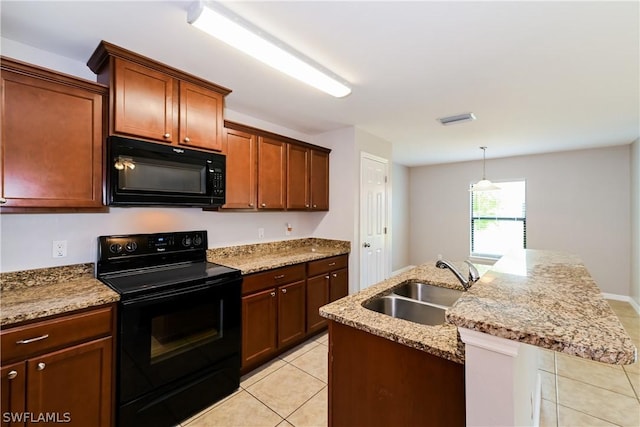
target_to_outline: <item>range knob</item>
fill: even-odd
[[[133,241],[128,241],[125,245],[125,250],[130,253],[134,252],[137,248],[137,243]]]
[[[109,246],[109,248],[110,252],[116,254],[121,253],[123,248],[121,244],[117,243],[114,243]]]
[[[192,240],[191,236],[185,236],[182,240],[182,242],[183,246],[187,247],[191,246],[192,242]]]
[[[200,234],[196,234],[193,239],[193,242],[195,246],[200,246],[203,242],[202,236]]]

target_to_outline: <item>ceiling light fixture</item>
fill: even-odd
[[[442,125],[446,125],[455,124],[463,122],[476,120],[474,113],[466,113],[462,114],[451,116],[436,119],[441,122]]]
[[[483,172],[482,179],[475,184],[470,187],[469,191],[491,191],[497,190],[501,189],[489,180],[487,180],[485,175],[486,153],[486,146],[482,146],[479,148],[483,150]]]
[[[294,78],[329,94],[335,97],[344,97],[352,92],[346,83],[329,71],[243,19],[217,4],[210,2],[199,1],[191,5],[188,12],[187,21],[195,27],[266,64]]]

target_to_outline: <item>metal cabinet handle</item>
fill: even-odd
[[[18,373],[16,372],[18,371],[12,370],[7,374],[7,377],[10,381],[11,380],[17,377]]]
[[[39,371],[41,371],[45,369],[46,365],[44,362],[41,362],[37,364],[37,368],[35,368]]]
[[[189,143],[190,142],[190,138],[189,137],[185,137],[184,140],[185,143]]]
[[[275,297],[276,293],[275,292],[271,292],[270,295],[271,297]]]
[[[3,197],[0,197],[0,204],[4,204],[7,203],[7,199]]]
[[[335,266],[336,264],[336,262],[332,262],[327,265],[329,266]]]
[[[27,344],[38,341],[43,340],[49,337],[48,333],[38,337],[28,339],[20,340],[16,341],[16,344]]]
[[[278,280],[284,278],[285,276],[285,274],[280,274],[282,275],[278,275],[274,276],[274,279]]]
[[[167,139],[171,137],[170,133],[166,133],[162,136],[166,139]]]
[[[287,293],[287,289],[282,289],[282,293],[285,294]]]

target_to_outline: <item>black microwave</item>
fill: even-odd
[[[107,138],[107,189],[106,204],[116,206],[178,206],[219,207],[225,203],[225,156],[216,153],[187,149],[115,136]]]

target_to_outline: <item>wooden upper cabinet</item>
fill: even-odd
[[[315,150],[311,150],[310,159],[311,210],[329,210],[329,152]]]
[[[132,135],[160,141],[172,142],[178,137],[174,133],[174,99],[178,89],[175,81],[171,76],[128,61],[116,58],[115,64],[113,112],[114,120],[114,133]]]
[[[310,181],[310,149],[302,146],[287,144],[287,209],[308,209],[310,206],[310,193],[309,189]]]
[[[281,141],[260,136],[258,139],[258,209],[284,209],[286,201],[286,149],[287,143]]]
[[[101,41],[86,65],[98,75],[98,81],[109,86],[111,95],[109,134],[119,134],[147,139],[153,142],[163,142],[206,150],[222,150],[224,97],[232,91],[228,89],[109,43]]]
[[[226,203],[222,208],[233,209],[255,209],[256,205],[257,189],[256,168],[257,170],[257,137],[252,134],[232,129],[225,129],[225,144],[224,151],[226,155]]]
[[[223,140],[222,130],[223,126],[223,95],[187,82],[180,82],[180,109],[179,144],[187,146],[211,150],[221,151]]]
[[[1,62],[1,95],[0,181],[2,212],[104,210],[102,203],[102,161],[103,117],[107,88],[101,85],[2,57]]]

